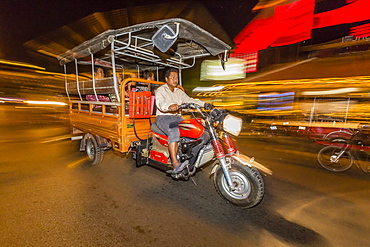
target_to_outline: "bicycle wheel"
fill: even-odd
[[[363,147],[357,150],[355,150],[355,162],[356,162],[358,167],[364,172],[366,173],[370,173],[370,147],[366,146],[363,146]]]
[[[353,158],[352,154],[348,151],[345,151],[342,155],[341,153],[343,149],[335,146],[326,146],[320,150],[318,154],[317,159],[320,165],[327,170],[334,172],[342,172],[347,170],[350,169],[353,164]],[[340,155],[339,159],[338,155]]]

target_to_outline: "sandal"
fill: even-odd
[[[177,174],[179,173],[189,165],[189,161],[187,159],[186,161],[182,163],[174,169],[172,170],[167,171],[167,173],[173,174]]]

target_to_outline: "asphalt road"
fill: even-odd
[[[319,147],[307,140],[294,138],[280,137],[272,144],[251,137],[239,139],[239,148],[273,170],[274,175],[265,177],[266,193],[262,203],[251,209],[240,209],[226,202],[217,194],[209,177],[210,167],[198,172],[194,178],[197,185],[191,182],[177,182],[155,169],[147,166],[136,168],[132,159],[111,151],[106,152],[102,165],[90,166],[83,153],[78,152],[78,143],[65,139],[53,142],[45,142],[68,133],[68,129],[56,123],[32,123],[34,124],[1,125],[0,154],[0,246],[367,246],[370,241],[370,183],[369,176],[355,167],[344,173],[332,173],[321,168],[314,158]]]

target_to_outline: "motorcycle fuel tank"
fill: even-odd
[[[204,128],[202,124],[204,124],[204,121],[205,120],[197,118],[199,119],[187,119],[180,122],[179,125],[180,135],[181,137],[198,138],[204,133]]]

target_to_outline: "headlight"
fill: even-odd
[[[223,127],[225,131],[233,135],[237,136],[240,134],[242,126],[242,119],[234,116],[232,115],[227,115],[224,119],[223,123]]]

